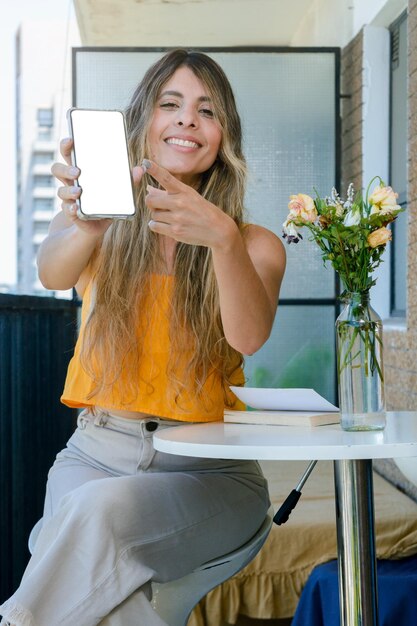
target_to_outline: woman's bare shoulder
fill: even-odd
[[[286,255],[284,245],[281,239],[272,231],[260,225],[254,224],[245,224],[243,227],[243,235],[249,252],[256,251],[263,252],[267,254],[273,253],[277,254],[279,258],[285,259]]]
[[[274,294],[270,300],[276,304],[282,280],[284,276],[286,265],[286,255],[283,243],[275,233],[268,229],[262,226],[253,224],[247,224],[243,230],[243,236],[245,240],[247,252],[257,272],[263,281],[265,286],[269,286],[270,293]]]

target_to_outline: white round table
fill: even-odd
[[[372,459],[417,456],[417,412],[388,412],[385,431],[365,432],[346,432],[338,425],[311,427],[265,426],[258,425],[214,423],[177,426],[154,433],[154,447],[159,451],[186,456],[235,459],[278,460],[334,460],[341,622],[341,626],[378,626],[372,464]]]

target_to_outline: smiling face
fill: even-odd
[[[150,150],[150,158],[187,184],[195,186],[198,182],[201,174],[209,169],[216,159],[219,150],[222,137],[221,129],[213,114],[213,107],[207,90],[204,85],[188,67],[183,66],[176,70],[170,79],[163,86],[157,99],[148,134],[148,142]]]

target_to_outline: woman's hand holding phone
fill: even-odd
[[[41,243],[38,254],[38,267],[39,277],[42,283],[47,289],[60,290],[66,290],[75,287],[81,296],[90,277],[89,262],[95,250],[99,248],[103,236],[113,222],[112,218],[83,220],[78,217],[78,206],[76,202],[83,190],[76,183],[80,175],[80,170],[72,165],[71,155],[73,148],[72,139],[68,138],[61,141],[60,150],[64,162],[54,163],[51,169],[52,173],[62,184],[58,191],[58,196],[61,200],[62,211],[54,216],[49,227],[48,235]],[[132,175],[134,180],[139,181],[143,174],[142,168],[134,168]],[[103,178],[103,187],[113,173],[105,161],[103,169],[107,168],[106,174]]]
[[[62,200],[61,207],[63,212],[68,220],[74,224],[82,231],[98,238],[102,236],[112,223],[112,219],[82,220],[78,218],[77,211],[77,206],[76,201],[82,193],[82,189],[74,184],[80,174],[80,170],[72,165],[71,160],[71,154],[73,146],[73,141],[69,138],[61,140],[60,147],[60,151],[65,163],[55,163],[52,165],[51,172],[64,186],[58,188],[58,197]]]

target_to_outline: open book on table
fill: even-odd
[[[324,398],[313,389],[267,389],[231,386],[230,388],[239,399],[246,404],[249,410],[244,411],[224,410],[224,422],[231,423],[263,424],[270,425],[314,426],[338,423],[340,419],[339,409]]]

